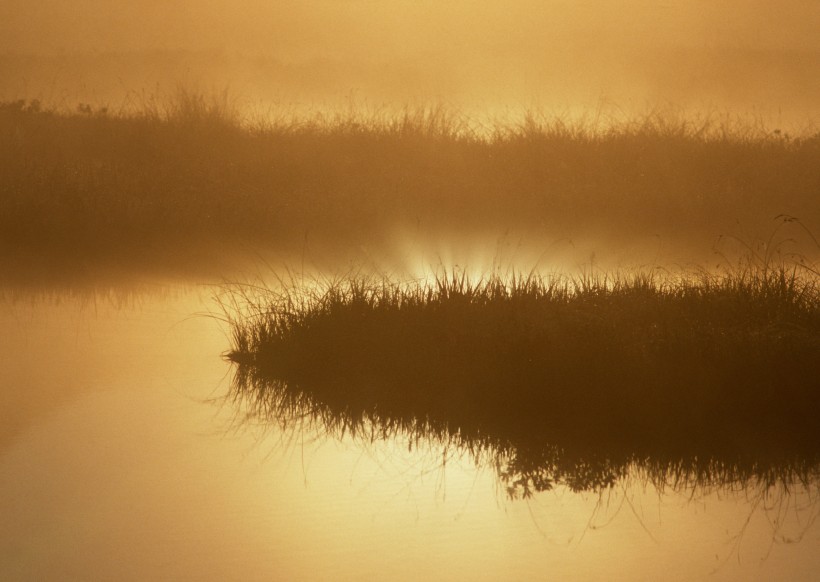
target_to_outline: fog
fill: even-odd
[[[820,3],[804,0],[776,3],[761,1],[662,3],[637,0],[593,2],[465,2],[334,0],[311,2],[247,0],[238,4],[220,0],[122,3],[87,0],[68,3],[7,0],[0,8],[0,98],[30,97],[69,105],[79,101],[118,105],[136,92],[163,92],[180,83],[205,90],[228,88],[248,101],[319,107],[355,102],[375,105],[438,101],[469,111],[494,112],[538,108],[564,112],[605,106],[627,114],[670,105],[688,110],[728,111],[753,115],[775,124],[817,125],[820,106]]]
[[[436,54],[470,60],[490,52],[537,62],[544,56],[538,52],[616,43],[640,46],[665,45],[764,48],[820,48],[816,33],[820,6],[810,0],[793,0],[776,4],[762,0],[732,0],[718,4],[701,0],[689,3],[657,2],[642,0],[587,2],[516,0],[511,2],[421,1],[324,0],[311,2],[246,0],[240,4],[221,0],[147,1],[136,4],[83,0],[70,3],[14,0],[4,2],[1,47],[5,50],[37,52],[173,49],[207,50],[224,49],[268,53],[291,59],[324,57],[383,60]]]

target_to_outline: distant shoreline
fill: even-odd
[[[690,260],[698,263],[720,234],[739,240],[742,246],[782,244],[779,250],[814,260],[820,252],[817,186],[820,182],[820,133],[799,136],[719,119],[694,120],[654,114],[610,127],[530,114],[517,124],[484,128],[478,134],[468,120],[442,106],[408,108],[400,112],[316,113],[311,117],[275,116],[250,122],[241,118],[228,94],[204,95],[181,90],[172,101],[146,101],[139,110],[120,114],[83,104],[71,111],[50,110],[38,102],[22,100],[0,104],[0,263],[6,272],[59,268],[142,268],[153,265],[171,270],[196,260],[207,271],[208,255],[225,264],[241,249],[298,254],[309,244],[349,259],[362,247],[380,249],[402,231],[446,242],[483,233],[496,238],[522,232],[537,233],[542,241],[570,240],[582,258],[655,236],[675,257],[699,247]],[[781,231],[783,219],[792,225]]]

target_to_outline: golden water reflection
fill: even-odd
[[[231,376],[219,353],[228,346],[224,328],[215,319],[190,315],[211,309],[208,291],[174,289],[143,294],[124,304],[64,297],[60,301],[4,300],[0,306],[0,389],[4,430],[0,453],[0,577],[5,580],[186,579],[522,579],[552,577],[562,579],[701,578],[716,570],[715,579],[781,578],[808,579],[819,569],[816,489],[775,491],[765,500],[742,491],[660,492],[637,476],[604,493],[574,493],[561,486],[523,501],[510,502],[491,468],[476,467],[472,457],[450,448],[445,461],[440,448],[420,446],[409,449],[402,439],[370,442],[288,429],[269,423],[237,422],[237,409],[224,402]]]

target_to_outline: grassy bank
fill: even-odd
[[[57,265],[177,262],[180,266],[238,246],[300,248],[307,237],[338,249],[389,241],[396,227],[422,227],[443,232],[488,232],[495,236],[509,229],[535,229],[553,239],[564,236],[608,241],[656,234],[670,244],[709,240],[740,223],[755,236],[769,233],[774,215],[796,215],[811,232],[820,231],[817,197],[820,190],[820,140],[815,132],[797,138],[755,124],[657,115],[614,123],[570,121],[530,115],[515,123],[484,126],[439,107],[389,113],[361,112],[294,117],[274,114],[256,122],[242,119],[228,96],[208,98],[182,91],[176,98],[116,111],[85,106],[71,111],[46,109],[36,102],[0,103],[0,256],[6,269],[46,259]]]
[[[233,325],[233,347],[227,358],[238,364],[234,388],[236,397],[250,402],[257,413],[276,422],[316,423],[332,434],[359,433],[371,438],[390,436],[431,439],[468,448],[497,467],[512,491],[525,494],[562,482],[578,489],[606,487],[636,464],[661,480],[674,473],[681,482],[734,484],[746,480],[817,478],[820,442],[816,413],[820,404],[820,281],[811,271],[747,267],[717,276],[702,274],[670,278],[657,273],[623,276],[589,274],[578,277],[495,276],[472,282],[458,272],[445,273],[434,282],[401,284],[377,279],[354,279],[324,286],[262,293],[232,289],[227,310]]]

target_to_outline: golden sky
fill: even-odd
[[[733,46],[767,48],[820,48],[820,4],[814,0],[762,0],[694,1],[602,0],[591,2],[515,0],[489,2],[421,0],[322,0],[318,1],[264,0],[144,0],[139,3],[104,0],[45,1],[41,0],[5,0],[0,8],[0,50],[28,52],[170,49],[221,49],[270,53],[289,58],[325,57],[386,59],[437,52],[462,57],[472,52],[500,51],[536,59],[539,50],[602,45],[614,42],[636,45]]]
[[[81,78],[83,87],[96,87],[104,98],[105,74],[133,90],[180,74],[213,85],[227,84],[255,96],[271,93],[274,78],[279,98],[314,101],[354,93],[377,102],[440,98],[457,103],[478,99],[485,103],[531,106],[534,102],[551,106],[604,99],[626,106],[661,102],[731,109],[797,111],[812,119],[820,111],[820,3],[816,0],[691,0],[687,1],[613,0],[584,1],[350,0],[243,0],[144,0],[139,3],[105,0],[4,0],[0,5],[0,54],[74,55],[143,54],[149,72],[138,72],[138,63],[131,61],[92,77],[104,68],[99,62],[69,75],[64,62],[47,73],[6,69],[6,79],[26,78],[14,87],[30,91],[45,83],[60,87]],[[211,55],[170,65],[169,52]],[[267,59],[275,68],[248,59]]]

